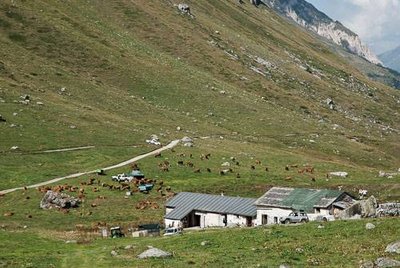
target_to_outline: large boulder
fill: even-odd
[[[170,257],[173,255],[170,253],[157,248],[151,247],[149,245],[149,249],[148,249],[137,256],[139,259],[152,258],[161,258]]]
[[[366,200],[364,200],[360,201],[361,209],[361,216],[365,218],[371,217],[375,217],[376,216],[377,208],[378,207],[376,198],[373,195]]]
[[[40,203],[40,208],[44,209],[59,208],[67,208],[65,209],[71,208],[78,207],[79,203],[79,199],[70,196],[66,194],[52,191],[47,191],[45,195],[43,197]]]
[[[371,196],[366,200],[362,200],[354,203],[354,204],[342,211],[338,214],[338,218],[343,219],[349,219],[355,216],[356,215],[361,215],[361,217],[366,218],[371,217],[375,217],[377,213],[377,202],[375,197]]]

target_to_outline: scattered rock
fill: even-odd
[[[71,208],[78,207],[79,203],[79,199],[75,198],[63,193],[60,193],[51,191],[47,191],[45,195],[43,197],[40,203],[40,208],[44,209],[59,208],[67,208],[65,209]]]
[[[205,246],[210,244],[210,242],[208,241],[202,241],[201,244],[201,246]]]
[[[178,4],[178,6],[177,6],[179,10],[183,13],[188,14],[189,14],[190,16],[191,12],[189,5],[188,5],[184,3],[180,3],[182,4]]]
[[[389,258],[381,257],[383,258],[378,258],[375,262],[376,267],[382,268],[393,267],[400,267],[400,261],[394,260]]]
[[[194,143],[192,138],[185,136],[187,137],[182,138],[181,141],[185,147],[193,147]]]
[[[325,102],[326,102],[326,103],[329,107],[331,110],[335,110],[335,106],[336,106],[333,100],[329,98],[327,98]]]
[[[148,249],[137,256],[137,258],[141,259],[150,258],[161,258],[170,257],[173,255],[170,253],[157,248],[152,247],[148,247],[150,248]]]
[[[374,263],[371,261],[364,261],[360,263],[360,268],[374,268]]]
[[[69,125],[70,129],[76,129],[78,127],[74,125],[70,125],[70,127]]]
[[[224,167],[229,167],[230,165],[230,163],[229,162],[225,162],[220,165]]]
[[[376,226],[375,225],[371,223],[367,223],[365,227],[367,230],[370,230],[375,228]]]
[[[42,102],[36,102],[37,105],[44,105],[44,103]]]
[[[390,253],[395,253],[400,254],[400,240],[395,242],[394,242],[388,245],[386,248],[385,252]]]
[[[325,227],[325,226],[321,224],[319,224],[317,228],[320,229],[326,228]]]
[[[344,177],[345,179],[348,175],[348,174],[347,172],[339,171],[337,172],[330,172],[329,175],[332,176]]]
[[[12,150],[18,150],[20,148],[17,146],[13,146],[9,149]]]
[[[21,99],[25,101],[29,101],[31,99],[29,95],[25,94],[25,95],[20,96],[20,100]]]
[[[109,253],[114,257],[118,255],[117,251],[113,250]]]
[[[179,125],[176,129],[177,131],[181,131],[181,127]]]
[[[132,245],[128,245],[124,247],[125,250],[129,250],[134,248],[134,246]]]
[[[281,268],[289,268],[291,267],[286,264],[282,264],[278,267]]]
[[[73,244],[71,243],[77,243],[77,240],[68,240],[64,242],[67,244],[71,244],[69,243]]]

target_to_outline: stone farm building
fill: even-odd
[[[252,226],[279,223],[279,218],[288,216],[293,210],[304,210],[308,215],[310,220],[315,220],[318,216],[331,215],[335,216],[341,211],[345,209],[354,203],[354,198],[345,192],[335,190],[321,189],[313,189],[291,188],[273,187],[258,199],[205,194],[185,192],[181,192],[169,200],[166,204],[165,227],[202,227],[200,228],[213,227]]]
[[[165,227],[199,227],[203,228],[208,227],[250,226],[254,225],[257,212],[254,204],[256,200],[252,198],[232,197],[217,195],[204,194],[185,192],[180,192],[166,203]]]
[[[288,188],[273,187],[262,196],[255,202],[257,209],[257,215],[256,224],[259,225],[279,223],[279,218],[288,216],[289,213],[295,210],[302,210],[307,213],[310,220],[314,220],[319,216],[330,215],[337,216],[339,211],[342,211],[354,203],[353,197],[347,193],[338,190],[318,189]]]

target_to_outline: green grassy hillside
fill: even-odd
[[[235,1],[188,1],[193,16],[181,13],[175,5],[176,1],[146,1],[142,0],[90,1],[5,0],[0,2],[0,113],[5,122],[0,120],[0,190],[28,185],[56,177],[111,165],[156,148],[144,142],[152,134],[158,134],[162,143],[188,136],[194,138],[194,148],[179,146],[162,154],[161,158],[150,157],[138,163],[148,178],[161,180],[174,191],[193,191],[257,197],[273,186],[342,188],[352,193],[367,189],[381,201],[400,199],[400,177],[379,178],[378,171],[394,172],[400,167],[399,116],[400,91],[370,80],[314,36],[281,18],[269,9]],[[60,182],[85,189],[85,202],[81,207],[66,214],[61,211],[43,211],[37,207],[43,194],[33,188],[0,196],[0,220],[2,241],[19,240],[11,248],[19,248],[23,241],[26,246],[14,254],[0,254],[0,260],[18,267],[27,262],[22,252],[33,250],[33,240],[50,248],[57,243],[51,236],[63,236],[81,223],[87,228],[95,228],[100,221],[110,226],[118,224],[126,228],[150,221],[162,221],[166,197],[154,191],[148,195],[136,194],[126,199],[123,191],[100,188],[100,192],[94,192],[95,185],[83,185],[92,175]],[[74,245],[60,246],[59,251],[75,252],[74,260],[65,260],[62,253],[53,254],[48,261],[59,266],[89,261],[81,265],[89,267],[100,248],[115,243],[95,241],[82,251]],[[159,208],[139,210],[135,206],[144,199],[157,203]],[[77,147],[95,146],[84,150],[44,153],[45,150]],[[349,178],[328,178],[326,174],[333,171],[347,171]],[[287,262],[297,264],[306,261],[305,256],[296,257],[287,252]],[[110,184],[109,175],[130,170],[125,167],[108,172],[107,177],[94,177]],[[231,162],[232,171],[221,177],[221,163]],[[169,172],[162,172],[158,166],[163,160],[171,163]],[[305,166],[314,166],[314,174],[298,172]],[[179,166],[177,161],[192,162],[195,167]],[[179,264],[191,261],[190,257],[180,257]],[[210,160],[201,160],[200,155],[211,153]],[[105,254],[102,258],[103,266],[110,265]],[[42,251],[32,263],[42,261]],[[23,226],[27,226],[29,234],[20,233]],[[332,110],[327,103],[327,99],[334,100]],[[240,256],[230,250],[228,256]],[[392,224],[383,220],[383,226]],[[3,216],[13,211],[13,216]],[[347,235],[344,229],[339,235]],[[148,265],[162,265],[155,262]]]
[[[370,81],[308,34],[283,20],[266,8],[256,8],[248,4],[239,5],[232,1],[215,2],[197,1],[190,3],[194,17],[182,14],[168,0],[151,3],[139,1],[14,1],[3,1],[0,8],[1,54],[2,64],[0,79],[1,114],[7,121],[0,124],[2,136],[0,145],[2,170],[0,187],[18,186],[74,171],[78,171],[113,163],[132,153],[131,145],[141,145],[150,134],[162,134],[162,142],[185,136],[223,136],[229,141],[248,141],[249,150],[255,146],[285,150],[318,158],[333,158],[370,168],[385,169],[398,168],[400,150],[398,141],[399,117],[398,110],[399,92]],[[80,152],[46,155],[33,153],[48,149],[83,146],[94,145],[94,149]],[[336,110],[330,110],[325,101],[330,97],[336,104]],[[30,95],[30,104],[22,104],[20,96]],[[19,150],[9,150],[13,146],[18,146]],[[181,132],[176,131],[177,126],[183,128]]]

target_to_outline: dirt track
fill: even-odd
[[[102,169],[106,170],[109,170],[121,167],[137,161],[144,158],[149,156],[154,155],[168,149],[170,149],[174,147],[178,144],[180,140],[176,140],[172,141],[167,145],[152,151],[148,153],[143,154],[130,159],[112,166],[106,167]],[[75,178],[84,175],[91,174],[96,172],[96,170],[92,170],[92,171],[77,173],[69,175],[62,177],[55,178],[44,182],[26,186],[28,188],[35,188],[60,181],[71,178]],[[5,194],[18,190],[24,189],[24,187],[18,187],[16,188],[8,189],[0,191],[0,194]]]

